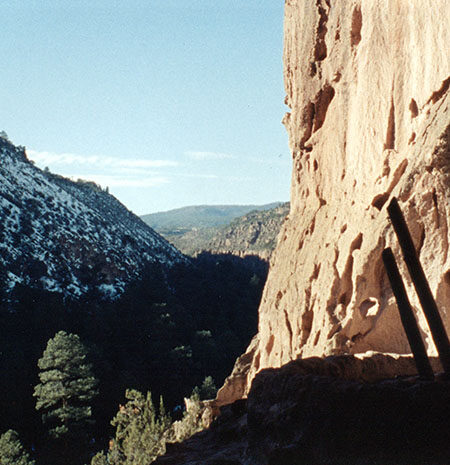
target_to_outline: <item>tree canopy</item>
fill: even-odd
[[[31,459],[29,455],[25,450],[20,440],[17,432],[13,430],[7,430],[4,434],[0,436],[0,465],[33,465],[36,463]]]
[[[34,395],[37,399],[35,408],[42,411],[42,419],[49,427],[49,433],[56,438],[69,434],[80,433],[91,421],[92,413],[90,403],[97,394],[96,386],[97,381],[93,374],[91,366],[87,361],[87,350],[80,340],[79,336],[60,331],[48,343],[42,357],[38,362],[40,383],[35,387]]]
[[[160,398],[159,413],[154,406],[150,391],[145,395],[139,391],[132,389],[127,389],[125,396],[128,401],[125,405],[121,405],[117,414],[111,423],[116,429],[115,437],[111,442],[108,453],[101,452],[94,456],[91,465],[113,464],[118,465],[128,465],[150,463],[154,461],[157,456],[165,452],[165,435],[171,425],[171,420],[164,407],[162,397]]]

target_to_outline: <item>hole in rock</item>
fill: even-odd
[[[327,25],[328,16],[325,9],[321,6],[319,2],[317,2],[318,9],[319,15],[319,22],[316,34],[317,39],[316,40],[315,48],[314,53],[314,57],[315,61],[322,61],[326,58],[327,54],[327,48],[325,40],[326,32],[327,34],[327,30],[326,23]]]
[[[316,334],[314,341],[314,346],[316,346],[318,344],[320,336],[320,332],[321,334],[320,329]]]
[[[292,340],[293,335],[292,328],[290,323],[288,314],[286,310],[284,311],[285,317],[285,321],[286,327],[288,331],[290,340]]]
[[[363,239],[363,235],[364,234],[360,233],[358,235],[351,244],[350,249],[350,253],[351,253],[355,250],[360,249],[362,244]]]
[[[416,137],[416,133],[414,132],[412,132],[411,136],[408,142],[408,144],[410,144],[414,142]]]
[[[313,321],[314,314],[312,310],[311,310],[304,312],[301,319],[301,330],[302,328],[301,343],[302,345],[305,344],[311,332]]]
[[[275,308],[278,309],[279,305],[280,302],[283,296],[283,294],[280,290],[277,294],[275,304]]]
[[[320,271],[321,266],[320,262],[319,264],[315,264],[313,272],[311,276],[311,280],[313,280],[317,279]]]
[[[395,108],[394,103],[392,98],[391,100],[391,105],[388,120],[387,131],[386,136],[386,140],[384,145],[384,149],[389,149],[393,150],[395,147]]]
[[[318,92],[316,99],[314,119],[314,123],[313,132],[315,132],[322,127],[324,123],[329,105],[334,97],[335,91],[333,87],[328,84]]]
[[[431,96],[427,103],[431,102],[430,101],[434,104],[447,92],[450,87],[450,77],[449,77],[445,80],[444,80],[439,90],[434,92]]]
[[[366,317],[369,311],[369,309],[376,305],[376,300],[372,298],[370,298],[365,300],[360,304],[359,311],[362,317]]]
[[[274,344],[274,336],[272,333],[271,335],[268,342],[266,346],[266,352],[268,356],[271,352]]]
[[[447,270],[444,274],[444,282],[448,285],[450,286],[450,270]]]
[[[409,107],[409,109],[411,113],[411,118],[413,118],[417,117],[419,112],[417,104],[415,100],[413,99],[411,99]]]
[[[358,6],[354,8],[352,16],[351,33],[351,46],[354,47],[358,45],[361,40],[362,18],[361,8]]]
[[[305,129],[304,130],[303,136],[300,142],[300,146],[304,148],[304,143],[310,138],[312,133],[315,116],[315,106],[313,102],[309,102],[305,107],[303,112],[302,119],[302,125]]]
[[[341,305],[347,306],[349,302],[349,299],[347,293],[344,293],[340,295],[338,300],[338,304],[343,304]]]
[[[433,190],[432,194],[432,198],[434,206],[436,209],[437,211],[438,209],[438,200],[436,192],[436,190]]]
[[[376,208],[380,211],[388,199],[389,198],[389,194],[387,191],[386,193],[380,194],[374,197],[373,201],[372,201],[371,205]]]
[[[254,363],[256,372],[257,370],[258,372],[260,365],[260,353],[258,353],[255,358],[255,362]]]

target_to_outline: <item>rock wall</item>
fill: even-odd
[[[290,214],[282,229],[271,265],[259,313],[259,332],[251,347],[252,362],[247,373],[247,383],[241,394],[245,395],[255,374],[263,368],[280,366],[293,359],[314,355],[353,354],[372,350],[395,353],[409,353],[409,347],[401,325],[394,299],[382,265],[381,252],[388,245],[400,259],[400,251],[387,217],[386,206],[394,194],[399,200],[446,325],[450,331],[450,267],[448,218],[450,214],[450,27],[450,2],[427,0],[285,0],[284,72],[287,104],[291,110],[284,118],[293,160]],[[408,274],[401,262],[401,270],[414,306],[419,308]],[[430,354],[435,352],[424,317],[419,319]],[[222,390],[222,399],[226,398],[231,378]]]

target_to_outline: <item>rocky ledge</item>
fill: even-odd
[[[353,356],[340,356],[292,361],[280,368],[263,370],[255,378],[247,399],[242,399],[221,408],[221,414],[206,431],[201,432],[182,444],[169,445],[166,455],[154,462],[160,465],[292,465],[299,464],[330,465],[369,464],[373,465],[426,464],[441,465],[450,463],[450,383],[442,379],[434,382],[420,380],[415,376],[379,379],[397,369],[402,373],[414,371],[412,358],[377,354],[363,357]]]

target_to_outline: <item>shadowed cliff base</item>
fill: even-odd
[[[248,397],[221,408],[221,414],[208,429],[179,444],[168,445],[167,454],[154,462],[159,465],[307,465],[351,465],[450,464],[450,383],[441,380],[436,382],[420,381],[415,375],[407,376],[414,371],[414,363],[411,357],[402,357],[383,354],[369,354],[361,358],[353,356],[340,356],[293,361],[278,369],[265,369],[255,377]],[[396,371],[406,375],[397,378],[379,379]],[[434,368],[438,368],[437,361],[433,359]]]

